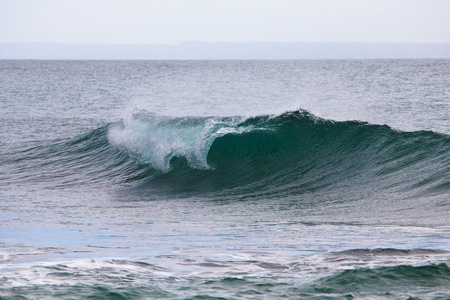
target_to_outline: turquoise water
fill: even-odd
[[[6,299],[269,299],[280,298],[307,299],[342,298],[393,299],[449,299],[450,191],[449,60],[340,60],[326,61],[0,61],[0,206],[0,297]]]

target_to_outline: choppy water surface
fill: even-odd
[[[262,299],[289,298],[446,299],[450,297],[450,136],[450,62],[446,60],[357,60],[353,61],[114,61],[0,61],[0,217],[0,299],[64,299]]]

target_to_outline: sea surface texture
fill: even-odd
[[[324,60],[320,61],[0,61],[0,299],[450,299],[450,60]]]

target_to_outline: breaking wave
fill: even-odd
[[[287,196],[318,191],[356,187],[381,191],[387,189],[412,192],[416,194],[446,194],[450,188],[450,139],[448,135],[427,131],[401,132],[384,125],[375,125],[357,121],[338,122],[319,118],[306,111],[298,110],[275,116],[267,115],[247,118],[243,117],[163,117],[144,111],[137,111],[128,119],[106,125],[81,136],[39,144],[33,147],[18,151],[3,162],[9,166],[8,180],[25,181],[29,184],[36,182],[52,182],[52,187],[83,184],[124,184],[174,192],[218,192],[226,190],[230,195],[263,196]]]

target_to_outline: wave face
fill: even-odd
[[[275,116],[267,115],[248,118],[240,117],[193,117],[173,118],[160,116],[144,111],[135,112],[129,119],[99,128],[85,135],[67,140],[58,140],[46,145],[38,145],[18,152],[6,161],[19,179],[30,184],[37,181],[51,181],[53,185],[69,185],[101,183],[128,184],[161,192],[227,194],[233,197],[287,197],[320,191],[331,195],[337,190],[345,197],[347,191],[358,189],[358,194],[388,190],[419,195],[448,193],[450,186],[449,170],[450,160],[450,136],[425,131],[413,132],[399,132],[389,127],[354,121],[337,122],[319,118],[301,109]],[[39,170],[39,176],[33,173],[28,170]]]

